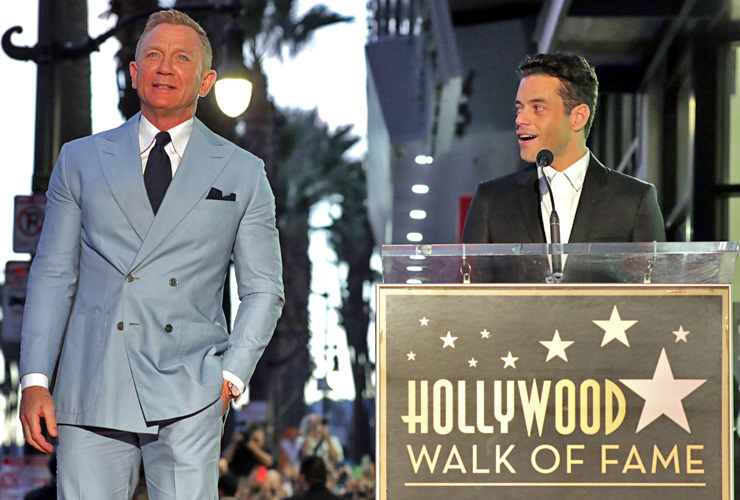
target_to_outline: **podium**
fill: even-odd
[[[404,245],[383,247],[383,284],[377,287],[377,496],[380,500],[489,499],[717,499],[732,499],[732,442],[733,432],[730,280],[738,251],[736,242],[698,243],[626,243],[490,245]],[[562,283],[552,283],[551,259],[557,253],[563,262]]]

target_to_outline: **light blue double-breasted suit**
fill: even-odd
[[[53,393],[58,423],[142,432],[155,428],[156,422],[192,414],[214,403],[221,395],[223,369],[247,383],[274,329],[283,304],[282,272],[273,196],[260,160],[208,130],[197,118],[182,160],[155,218],[146,193],[139,150],[138,114],[118,128],[68,143],[63,147],[50,181],[44,229],[30,275],[21,346],[21,375],[36,372],[52,377],[57,366]],[[241,301],[231,335],[227,334],[222,302],[224,279],[232,254]]]

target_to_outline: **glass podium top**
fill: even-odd
[[[604,243],[542,244],[393,245],[382,246],[383,281],[390,284],[415,283],[541,283],[552,282],[552,256],[563,261],[561,283],[623,283],[690,284],[726,284],[730,282],[738,252],[738,242],[697,242],[661,243]]]

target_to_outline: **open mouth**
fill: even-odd
[[[526,142],[534,139],[538,137],[535,135],[530,135],[524,134],[518,136],[519,141]]]
[[[170,90],[168,89],[172,89],[176,88],[170,85],[162,84],[154,84],[153,86],[156,88],[161,89],[165,89]]]

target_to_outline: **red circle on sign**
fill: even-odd
[[[44,211],[36,207],[23,208],[18,214],[17,217],[18,228],[21,233],[27,236],[35,236],[40,234],[43,225],[44,217]]]

